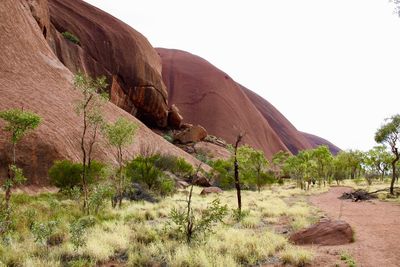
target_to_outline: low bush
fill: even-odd
[[[63,37],[68,40],[71,41],[71,42],[79,45],[80,43],[80,42],[79,38],[70,32],[66,31],[62,33]]]
[[[82,164],[73,162],[68,160],[64,160],[60,161],[55,161],[54,165],[49,169],[49,175],[51,183],[57,187],[62,191],[67,191],[72,189],[75,187],[80,187],[81,185]],[[87,180],[88,184],[92,184],[95,181],[99,181],[104,179],[107,175],[107,168],[106,164],[96,161],[92,161],[90,169],[87,170]]]

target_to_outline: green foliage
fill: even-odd
[[[37,128],[41,121],[41,118],[36,114],[32,112],[26,111],[19,109],[8,109],[10,110],[0,111],[0,118],[7,122],[6,123],[4,130],[11,133],[11,142],[14,144],[18,143],[25,134],[29,131]]]
[[[356,267],[356,263],[352,256],[348,253],[346,252],[342,252],[340,256],[340,260],[344,261],[347,265],[349,267]]]
[[[179,238],[186,239],[189,243],[192,239],[212,233],[213,223],[221,222],[227,213],[228,211],[227,206],[221,204],[219,199],[214,199],[206,209],[201,212],[200,216],[197,220],[196,216],[191,208],[189,208],[189,212],[183,209],[181,210],[173,208],[170,213],[170,219],[172,223],[168,225],[172,231],[176,233]]]
[[[147,185],[148,189],[151,190],[159,184],[160,177],[162,176],[162,172],[158,167],[157,169],[156,163],[160,157],[160,155],[154,155],[146,157],[140,155],[131,161],[127,163],[126,168],[126,173],[129,178],[131,178],[132,182],[138,182]]]
[[[171,131],[169,131],[163,135],[163,138],[168,141],[168,142],[173,143],[174,140],[173,135]]]
[[[63,160],[61,161],[55,161],[54,165],[49,169],[49,175],[51,183],[59,188],[63,191],[67,191],[72,189],[72,188],[81,186],[81,176],[83,167],[81,163],[75,163],[68,160]],[[103,163],[93,160],[89,169],[87,169],[87,180],[88,184],[100,181],[107,177],[107,166]]]
[[[211,174],[216,175],[217,179],[216,180],[218,186],[223,189],[230,189],[234,187],[234,168],[233,161],[232,159],[228,160],[226,160],[218,159],[218,160],[210,162],[210,165],[213,169]]]
[[[66,31],[62,33],[63,37],[72,42],[73,43],[78,44],[79,46],[80,42],[80,41],[78,37],[71,33],[67,31]]]
[[[391,147],[395,146],[400,137],[400,114],[397,114],[388,119],[386,123],[381,126],[376,132],[375,135],[375,141],[378,143],[388,143]]]
[[[86,235],[87,231],[87,229],[95,225],[95,220],[94,218],[90,216],[85,216],[87,217],[82,217],[70,224],[70,236],[71,234],[70,240],[73,246],[75,251],[76,251],[80,248],[85,246],[87,237]]]
[[[115,190],[114,189],[111,185],[104,183],[99,183],[101,184],[96,184],[91,188],[91,192],[88,201],[88,205],[90,212],[94,214],[97,214],[104,208],[107,200],[108,201],[115,194]]]
[[[262,179],[267,177],[266,173],[268,172],[269,163],[264,154],[261,150],[256,150],[249,146],[245,145],[238,148],[237,155],[239,164],[241,179],[241,183],[242,183],[249,187],[256,186],[259,191],[263,185],[267,184],[267,179]]]
[[[108,140],[109,143],[113,146],[117,148],[122,148],[132,144],[133,140],[133,138],[138,128],[137,124],[133,123],[128,120],[124,118],[119,118],[114,124],[110,124],[106,126],[106,136]]]
[[[288,152],[280,151],[273,155],[271,162],[271,169],[274,174],[276,178],[276,179],[280,180],[283,173],[285,164],[290,155]]]
[[[23,184],[26,180],[25,176],[23,174],[23,170],[15,165],[11,164],[9,167],[13,178],[11,179],[7,179],[4,181],[3,188],[5,190],[11,189],[13,186]]]
[[[187,162],[184,158],[180,158],[175,156],[166,154],[162,155],[158,155],[158,157],[154,159],[154,163],[156,167],[163,171],[167,171],[171,172],[177,176],[181,178],[186,178],[190,177],[193,173],[193,166]]]
[[[62,191],[71,189],[75,186],[77,186],[81,183],[82,164],[72,162],[68,160],[63,160],[61,161],[56,161],[53,165],[49,170],[50,182],[55,186],[61,189]]]
[[[157,187],[157,192],[158,192],[160,196],[164,197],[170,195],[171,195],[176,191],[175,182],[171,179],[167,177],[163,176],[162,178],[161,176],[159,183]]]
[[[35,241],[36,242],[40,244],[45,245],[47,244],[51,236],[53,235],[58,223],[57,221],[50,221],[46,222],[34,222],[31,227],[31,231],[34,237]]]
[[[391,162],[391,156],[389,152],[387,150],[385,146],[375,146],[366,153],[365,157],[365,161],[366,165],[370,170],[372,172],[376,172],[380,174],[383,179],[384,174],[389,171]]]

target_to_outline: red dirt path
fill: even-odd
[[[351,191],[351,188],[343,187],[335,187],[328,192],[318,195],[310,197],[311,203],[318,207],[330,217],[334,219],[339,218],[348,222],[353,228],[355,232],[355,242],[351,244],[338,246],[321,246],[317,248],[318,254],[316,259],[315,266],[334,266],[335,262],[340,262],[340,252],[347,251],[352,255],[356,262],[356,266],[369,267],[389,267],[400,266],[400,205],[396,204],[388,203],[377,200],[365,202],[354,202],[347,200],[341,200],[337,198],[344,192]]]

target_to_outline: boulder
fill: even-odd
[[[185,181],[181,180],[176,180],[175,182],[176,188],[180,189],[184,189],[188,187],[189,185],[190,184]]]
[[[206,195],[214,193],[218,194],[223,193],[223,190],[218,187],[207,187],[205,188],[201,191],[200,195]]]
[[[212,184],[203,174],[199,173],[193,178],[192,184],[199,186],[206,187],[211,187],[212,185]]]
[[[202,140],[206,137],[207,137],[207,132],[202,126],[198,125],[196,125],[179,132],[174,135],[174,140],[184,144],[195,142],[198,142]]]
[[[298,245],[308,244],[329,245],[339,245],[346,244],[350,243],[354,241],[354,233],[351,227],[347,222],[340,220],[333,220],[325,219],[303,230],[299,231],[295,233],[290,236],[290,241]]]
[[[168,125],[173,128],[179,129],[180,128],[182,123],[183,117],[180,115],[179,110],[176,105],[172,105],[170,108],[168,115]]]

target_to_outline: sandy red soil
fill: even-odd
[[[355,233],[355,242],[347,245],[333,246],[321,246],[316,248],[318,254],[313,266],[335,266],[336,263],[341,263],[341,266],[346,266],[340,260],[340,255],[343,251],[347,251],[356,260],[356,266],[369,267],[389,267],[400,266],[400,205],[375,200],[366,202],[353,202],[349,200],[341,200],[337,198],[344,192],[351,191],[351,188],[343,187],[335,187],[328,192],[310,198],[311,203],[318,207],[331,218],[345,220],[352,226]]]

